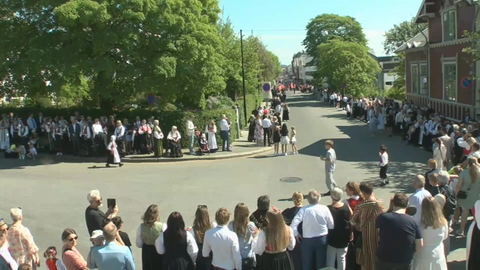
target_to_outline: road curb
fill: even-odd
[[[128,163],[156,163],[179,162],[193,161],[214,160],[222,160],[238,158],[251,156],[264,153],[272,150],[272,147],[263,147],[257,150],[240,153],[233,153],[229,155],[221,156],[209,155],[199,156],[184,158],[156,158],[152,157],[142,158],[123,158],[121,162]]]

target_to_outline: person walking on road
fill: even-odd
[[[327,152],[325,157],[322,156],[321,158],[325,163],[325,179],[327,187],[329,191],[326,193],[322,195],[324,196],[329,196],[332,189],[337,186],[337,185],[333,177],[336,165],[336,153],[333,147],[334,143],[332,140],[327,140],[325,143],[325,148]]]

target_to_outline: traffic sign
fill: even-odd
[[[472,84],[472,80],[470,78],[466,77],[464,77],[461,82],[462,87],[466,89],[467,89],[468,87],[469,89]]]
[[[271,90],[271,86],[270,83],[264,83],[262,87],[263,91],[268,92]]]
[[[155,102],[155,97],[154,95],[150,93],[147,98],[148,101],[150,105],[153,105]]]

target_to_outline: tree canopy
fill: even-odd
[[[365,94],[375,87],[376,76],[381,70],[378,63],[368,52],[368,48],[364,45],[360,43],[346,41],[342,40],[334,39],[320,45],[317,52],[319,63],[317,67],[317,71],[320,76],[324,78],[328,78],[329,84],[336,89],[341,89],[345,83],[347,85],[346,92],[357,97]]]
[[[315,63],[318,58],[317,50],[319,45],[326,43],[334,39],[339,39],[348,42],[358,43],[366,46],[367,40],[360,24],[355,18],[348,16],[342,16],[334,14],[321,14],[312,19],[306,26],[307,33],[303,43],[306,49],[306,53],[313,57]]]
[[[54,96],[56,102],[66,106],[76,102],[93,106],[109,107],[127,102],[134,102],[141,97],[143,101],[150,92],[165,102],[180,103],[189,108],[205,108],[206,97],[226,95],[236,98],[241,85],[240,41],[230,22],[220,21],[220,10],[218,0],[193,0],[189,1],[175,0],[40,0],[36,1],[19,0],[15,1],[0,1],[0,26],[4,31],[5,38],[0,42],[0,75],[6,80],[0,87],[0,96],[10,95],[15,96],[26,94],[30,97]],[[246,70],[248,81],[248,92],[258,92],[259,80],[278,76],[280,67],[277,57],[267,50],[258,38],[246,38]]]

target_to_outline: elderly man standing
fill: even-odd
[[[98,209],[102,206],[102,198],[99,190],[91,190],[87,196],[87,199],[90,205],[86,208],[85,215],[86,223],[88,231],[90,236],[92,236],[92,232],[96,230],[101,230],[105,224],[104,224],[106,219],[110,219],[116,216],[118,212],[118,206],[113,207],[112,209],[108,209],[106,215],[102,210]]]
[[[23,214],[21,208],[12,208],[10,211],[10,215],[14,223],[12,225],[8,230],[7,239],[12,257],[16,260],[19,265],[25,263],[34,266],[39,266],[40,262],[38,252],[38,248],[35,243],[32,235],[29,229],[22,225],[23,218]]]
[[[111,222],[108,222],[103,228],[103,235],[107,243],[103,246],[95,247],[92,252],[92,268],[96,268],[104,270],[135,270],[135,265],[132,254],[130,250],[127,246],[121,246],[117,244],[115,240],[116,240],[118,231],[117,227]]]
[[[416,221],[419,225],[421,220],[422,206],[423,199],[427,198],[428,197],[432,197],[431,193],[425,189],[425,177],[421,175],[417,175],[413,181],[413,185],[416,191],[409,198],[409,204],[410,206],[414,206],[417,210],[416,214],[413,217],[415,221]]]
[[[195,134],[195,126],[193,122],[194,117],[192,114],[187,121],[186,127],[186,131],[188,138],[189,139],[188,144],[190,155],[194,155],[195,154],[194,150]]]
[[[320,198],[320,194],[316,189],[309,192],[307,199],[310,205],[301,208],[291,223],[291,227],[297,239],[301,237],[298,231],[298,225],[303,221],[303,240],[301,240],[303,270],[320,269],[326,266],[326,256],[328,244],[327,238],[328,234],[328,230],[334,228],[334,221],[331,213],[327,206],[319,204]]]
[[[222,151],[231,151],[230,148],[230,124],[227,119],[226,114],[222,115],[222,119],[220,122],[220,134],[223,141],[222,146]]]

